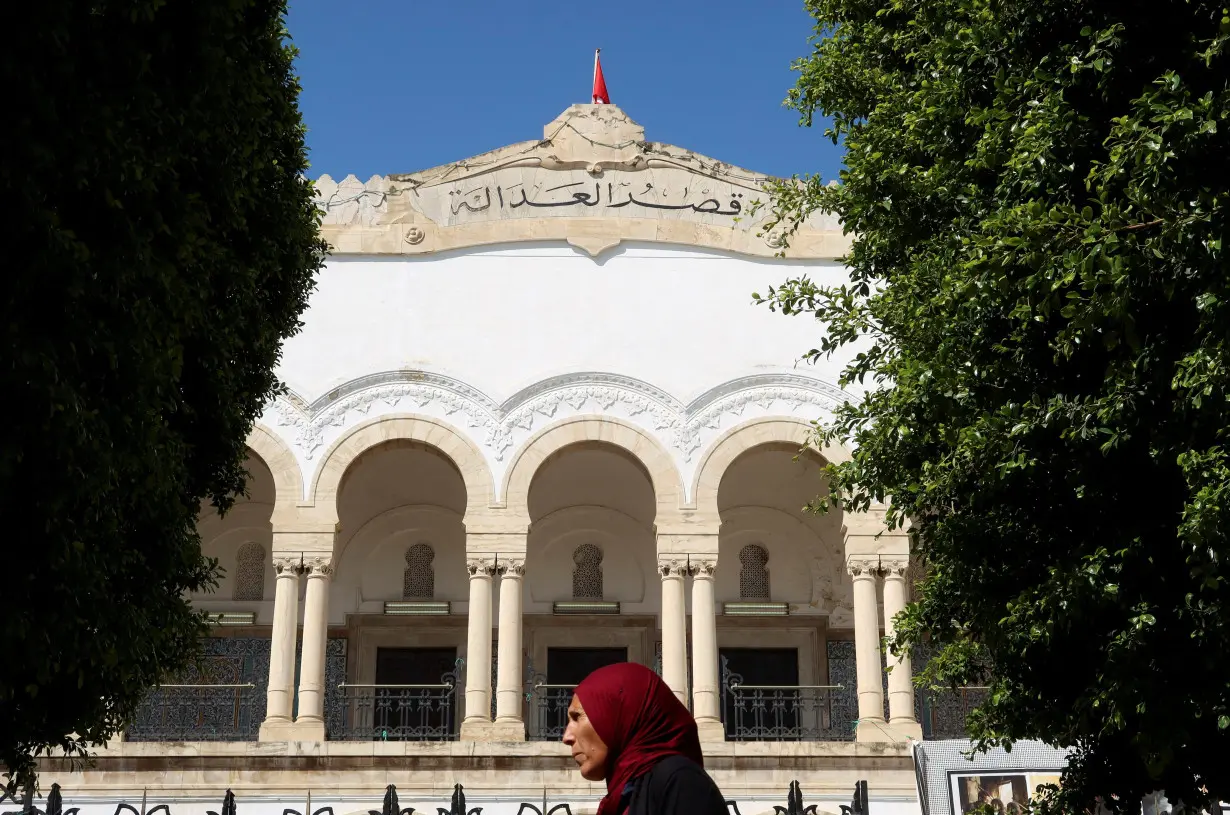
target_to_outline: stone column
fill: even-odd
[[[688,702],[687,685],[686,616],[684,579],[687,569],[687,562],[685,558],[659,559],[658,563],[662,584],[661,622],[662,636],[662,678],[684,705]]]
[[[525,727],[522,715],[522,656],[523,622],[522,618],[524,558],[501,558],[498,565],[500,584],[498,639],[496,717],[492,736],[495,741],[525,741]]]
[[[292,721],[298,604],[298,580],[302,559],[300,555],[274,555],[273,562],[277,576],[276,580],[270,658],[270,670],[267,691],[267,713],[258,735],[259,741],[275,741],[287,739],[293,726]]]
[[[889,723],[892,729],[903,736],[922,740],[921,724],[915,718],[911,660],[909,656],[894,657],[890,651],[885,655],[889,666],[888,685]],[[884,591],[884,609],[886,636],[891,637],[894,631],[894,617],[905,608],[907,595],[906,576],[909,561],[907,557],[894,558],[882,558],[880,564],[885,576]]]
[[[489,737],[492,648],[492,581],[495,570],[494,556],[471,556],[467,563],[470,579],[467,649],[465,669],[465,714],[461,727],[460,737],[464,740],[485,740]]]
[[[882,680],[882,665],[879,641],[879,612],[877,600],[877,581],[878,559],[852,559],[847,563],[853,582],[856,665],[859,719],[856,730],[856,741],[890,741],[884,718]]]
[[[332,573],[332,565],[330,556],[313,556],[303,564],[307,580],[305,597],[298,715],[296,719],[296,736],[299,741],[323,741],[325,737],[324,717],[325,673],[325,654],[327,642],[329,583]]]
[[[716,608],[714,596],[714,577],[717,562],[716,558],[689,557],[689,570],[693,580],[692,591],[693,711],[701,739],[707,741],[724,741],[725,733],[721,719],[719,666],[716,625]]]

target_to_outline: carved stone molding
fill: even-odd
[[[312,460],[325,442],[325,432],[331,428],[344,428],[385,412],[419,412],[431,407],[488,448],[495,461],[504,461],[513,448],[547,423],[571,416],[597,413],[618,416],[643,426],[675,450],[683,461],[692,461],[707,436],[742,420],[749,408],[788,414],[806,413],[807,419],[832,410],[849,397],[837,387],[817,379],[790,373],[759,374],[733,380],[708,391],[686,404],[661,389],[635,378],[600,372],[577,373],[548,378],[516,393],[501,403],[457,379],[424,371],[391,371],[362,377],[340,386],[311,403],[295,395],[280,397],[271,405],[272,423],[293,431],[293,440],[306,460]]]
[[[336,251],[349,254],[412,255],[520,241],[567,240],[594,256],[623,239],[705,247],[762,257],[783,253],[791,257],[836,258],[846,253],[849,243],[837,218],[820,212],[810,214],[784,247],[779,229],[765,235],[772,207],[756,208],[752,202],[769,201],[768,177],[680,147],[645,140],[644,129],[614,105],[572,105],[543,129],[543,136],[414,173],[372,176],[365,182],[350,174],[339,182],[326,175],[313,182],[324,233]]]
[[[493,577],[496,573],[496,567],[495,556],[493,555],[488,557],[484,556],[469,556],[467,559],[467,570],[471,578],[482,576]]]
[[[658,569],[660,576],[664,579],[676,577],[683,578],[687,575],[688,569],[688,562],[686,558],[674,558],[664,559],[660,558],[658,561]]]
[[[308,576],[318,576],[328,578],[332,577],[334,570],[331,557],[321,556],[313,556],[306,559],[303,564],[303,573]]]
[[[279,575],[286,574],[290,574],[297,575],[301,573],[303,561],[301,555],[296,554],[283,556],[275,555],[272,560],[275,572]]]
[[[500,557],[497,564],[497,572],[502,577],[513,577],[519,579],[523,577],[525,573],[525,560],[522,558],[514,558]]]
[[[886,578],[890,577],[904,580],[910,567],[910,561],[908,557],[882,557],[880,560],[880,567]]]
[[[880,567],[880,563],[878,558],[870,559],[857,558],[847,561],[847,568],[850,574],[856,578],[869,578],[873,579],[876,577]]]
[[[717,564],[716,558],[705,558],[699,559],[695,557],[689,557],[689,574],[696,579],[712,580],[716,572]]]

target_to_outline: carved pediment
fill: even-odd
[[[573,105],[545,127],[543,140],[515,144],[454,163],[414,173],[374,177],[364,184],[352,176],[338,184],[326,176],[316,183],[327,236],[339,235],[331,226],[384,228],[380,235],[351,233],[343,235],[355,247],[341,250],[416,253],[505,241],[562,239],[594,255],[627,239],[657,240],[771,254],[780,246],[775,235],[761,234],[766,212],[753,213],[753,202],[766,200],[766,177],[671,145],[645,141],[643,128],[613,105]],[[813,231],[833,232],[837,225],[815,221]]]

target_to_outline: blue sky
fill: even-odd
[[[678,145],[752,170],[777,175],[820,171],[826,180],[836,177],[842,152],[824,138],[821,123],[809,129],[799,127],[797,115],[780,104],[796,79],[789,63],[807,53],[812,21],[800,0],[660,0],[636,3],[601,3],[590,0],[502,0],[290,0],[289,29],[300,52],[298,68],[304,90],[300,102],[306,124],[313,178],[325,172],[338,179],[351,172],[363,180],[376,173],[413,172],[512,143],[541,137],[542,128],[570,104],[590,101],[593,48],[600,47],[610,98],[645,128],[648,139]]]

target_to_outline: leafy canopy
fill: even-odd
[[[1032,737],[1075,749],[1057,807],[1081,812],[1098,798],[1115,810],[1136,810],[1143,794],[1160,789],[1192,806],[1230,797],[1230,454],[1230,276],[1225,251],[1230,184],[1230,11],[1221,2],[1108,0],[807,0],[817,25],[813,54],[795,64],[800,76],[787,101],[809,126],[817,114],[833,117],[827,135],[848,148],[840,186],[809,177],[780,184],[773,214],[787,232],[816,209],[837,214],[853,237],[847,285],[824,285],[798,277],[756,299],[788,314],[811,313],[827,331],[813,359],[867,335],[871,344],[846,367],[842,385],[863,381],[871,393],[841,409],[819,435],[856,447],[852,461],[828,468],[835,502],[853,510],[889,498],[894,522],[908,521],[927,575],[895,638],[894,649],[930,639],[942,648],[921,679],[939,687],[991,683],[989,698],[969,719],[971,734],[983,747]]]
[[[273,371],[284,339],[296,332],[324,252],[311,195],[292,59],[283,24],[286,2],[118,0],[29,4],[21,32],[0,53],[6,97],[5,148],[0,155],[0,179],[8,235],[0,327],[4,334],[0,390],[7,395],[8,417],[0,426],[0,517],[5,559],[0,641],[0,762],[26,781],[35,755],[56,746],[74,751],[106,741],[133,714],[146,689],[190,664],[205,623],[183,595],[213,584],[217,564],[203,556],[194,523],[203,498],[224,510],[244,487],[245,438],[277,384]]]

